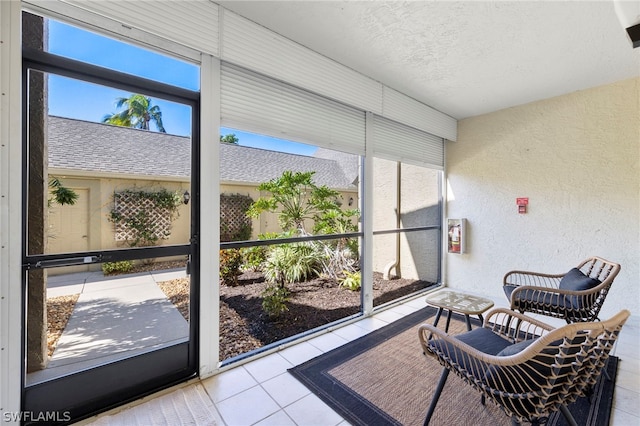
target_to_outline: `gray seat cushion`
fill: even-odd
[[[543,305],[550,306],[554,306],[558,308],[564,308],[571,307],[571,304],[566,298],[555,293],[544,291],[544,287],[539,290],[527,290],[519,292],[516,297],[517,308],[527,310],[527,306]],[[511,295],[518,286],[505,285],[503,289],[508,299],[511,300]]]
[[[505,348],[511,345],[510,341],[499,336],[488,329],[484,328],[477,328],[465,333],[455,336],[455,338],[481,352],[492,355],[496,355]],[[478,364],[470,362],[470,358],[464,355],[464,353],[448,343],[442,340],[431,340],[428,344],[440,353],[453,364],[461,365],[477,379],[481,379],[485,372],[477,370]]]
[[[589,290],[595,287],[601,283],[598,280],[587,276],[578,269],[573,267],[561,280],[559,284],[559,288],[563,290],[576,291],[582,291]]]
[[[535,339],[528,339],[508,346],[503,349],[495,355],[500,356],[509,356],[517,354],[525,349],[534,342],[537,340]]]

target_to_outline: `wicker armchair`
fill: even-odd
[[[429,324],[420,325],[419,339],[426,357],[436,359],[444,368],[424,423],[428,425],[450,371],[458,375],[468,384],[481,393],[483,403],[488,399],[498,405],[516,426],[522,422],[530,422],[534,425],[544,423],[550,414],[560,410],[571,426],[576,424],[566,406],[578,398],[589,394],[601,373],[620,330],[630,313],[625,309],[607,321],[569,324],[555,329],[547,324],[508,309],[498,308],[489,312],[483,327],[455,336],[451,336]]]
[[[595,321],[604,302],[611,285],[620,270],[620,265],[597,257],[593,257],[586,260],[565,274],[549,274],[521,271],[512,271],[507,273],[503,280],[503,289],[511,304],[511,309],[522,313],[529,312],[557,318],[565,319],[568,323],[590,321]]]

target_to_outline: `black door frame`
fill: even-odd
[[[26,360],[26,291],[28,270],[91,263],[182,255],[189,255],[190,289],[189,341],[153,351],[30,386],[25,385],[26,368],[23,362],[21,404],[23,411],[33,413],[32,417],[37,419],[41,412],[49,419],[59,420],[64,423],[76,421],[197,376],[198,366],[200,254],[199,249],[200,213],[200,93],[59,56],[39,50],[24,48],[22,77],[23,103],[22,111],[23,123],[22,205],[23,209],[22,232],[22,294],[23,306],[22,359]],[[28,77],[29,70],[50,73],[132,92],[139,93],[186,105],[192,107],[191,150],[191,235],[189,244],[167,246],[93,251],[78,253],[27,255],[26,227],[28,215],[27,203],[28,167],[27,161]]]

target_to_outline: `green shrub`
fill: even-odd
[[[123,260],[125,261],[110,262],[106,262],[101,265],[102,270],[105,275],[113,274],[118,273],[125,273],[130,272],[133,268],[133,262],[129,260]]]
[[[361,288],[361,276],[360,271],[352,272],[344,271],[345,276],[340,280],[340,285],[349,289],[349,290],[356,291]]]
[[[284,244],[273,247],[264,263],[263,269],[265,278],[269,283],[274,284],[285,285],[291,283],[305,281],[319,275],[323,254],[317,250],[313,244],[307,243],[298,243],[294,244]]]
[[[268,314],[270,318],[276,318],[288,310],[287,303],[289,300],[289,292],[286,287],[278,285],[269,285],[262,294],[263,299],[262,304],[263,311]]]
[[[240,268],[243,263],[243,257],[239,249],[227,249],[225,250],[220,250],[219,254],[220,260],[220,276],[224,283],[228,285],[237,285],[237,277],[240,273]]]
[[[264,246],[253,246],[251,247],[245,247],[241,249],[242,257],[243,255],[244,266],[246,270],[251,270],[258,271],[262,270],[262,266],[266,260],[268,251],[268,248]]]

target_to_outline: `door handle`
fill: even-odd
[[[41,268],[59,267],[68,266],[88,264],[96,263],[100,261],[102,256],[86,256],[82,257],[77,257],[60,259],[42,260],[35,263],[34,267],[38,269]]]

